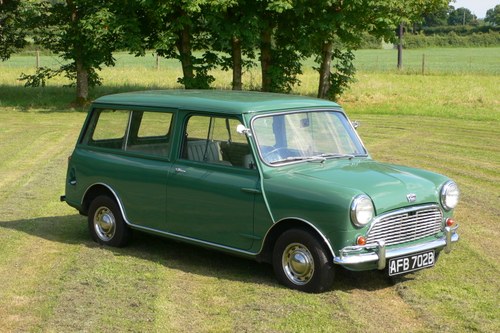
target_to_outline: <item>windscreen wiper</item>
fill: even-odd
[[[355,155],[351,154],[333,153],[323,153],[317,156],[321,158],[327,158],[325,159],[332,158],[346,158],[351,159],[355,157]]]
[[[324,157],[320,156],[291,156],[286,158],[285,158],[270,162],[270,164],[275,164],[287,162],[298,161],[324,161],[325,159]]]

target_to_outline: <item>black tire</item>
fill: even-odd
[[[305,292],[314,293],[318,293],[326,291],[332,287],[334,279],[334,263],[327,259],[329,257],[324,247],[315,237],[305,230],[297,229],[292,229],[285,232],[280,236],[275,244],[273,252],[273,266],[277,278],[281,283],[290,288]]]
[[[89,231],[93,240],[100,244],[118,247],[126,245],[130,238],[131,231],[125,223],[120,210],[116,202],[108,196],[102,195],[95,198],[90,205],[88,215],[88,225]]]

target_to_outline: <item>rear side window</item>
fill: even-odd
[[[169,134],[172,118],[172,114],[163,112],[139,112],[135,111],[134,113],[142,113],[142,118],[140,122],[140,125],[137,136],[140,138],[155,137],[165,137]]]
[[[167,156],[170,150],[170,134],[173,114],[168,112],[137,111],[127,110],[118,110],[100,109],[95,110],[84,138],[83,142],[90,146],[127,151],[148,155],[163,156]]]
[[[100,110],[96,110],[91,121],[91,125],[86,136],[87,145],[107,148],[121,149],[123,147],[129,120],[130,111],[126,110],[113,110],[104,109]]]
[[[125,150],[139,153],[163,157],[167,157],[170,151],[171,127],[173,118],[173,114],[168,112],[133,111],[131,115],[129,133]]]

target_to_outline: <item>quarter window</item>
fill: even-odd
[[[103,109],[101,110],[96,110],[94,114],[94,120],[90,123],[94,126],[89,129],[89,133],[87,141],[88,145],[108,148],[121,149],[124,143],[129,117],[130,111],[126,110],[113,110]]]

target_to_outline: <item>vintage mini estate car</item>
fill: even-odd
[[[453,243],[458,241],[457,226],[451,216],[459,198],[459,190],[454,182],[439,174],[412,168],[381,163],[372,160],[353,126],[339,105],[329,101],[298,96],[252,92],[174,90],[134,92],[100,97],[93,103],[73,152],[69,159],[65,192],[61,199],[87,217],[89,230],[95,242],[112,246],[122,246],[128,241],[131,228],[271,263],[280,282],[289,287],[308,292],[321,292],[332,287],[335,267],[339,265],[351,270],[386,270],[390,276],[434,266],[440,251],[449,252]]]

